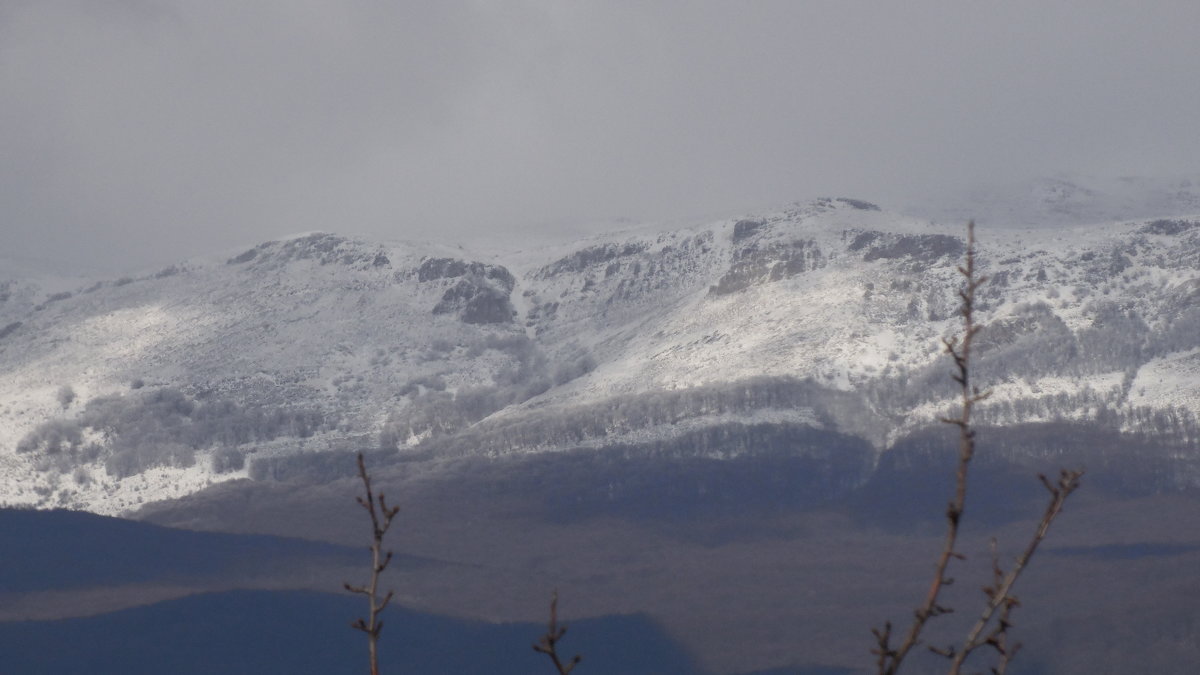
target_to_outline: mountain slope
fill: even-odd
[[[938,339],[954,333],[963,229],[888,213],[857,199],[825,199],[741,218],[663,232],[643,230],[601,236],[570,246],[492,255],[433,245],[372,243],[319,233],[266,243],[224,259],[197,259],[134,278],[96,281],[67,292],[13,277],[0,308],[0,492],[5,503],[73,506],[111,514],[191,493],[224,479],[341,476],[347,450],[380,448],[430,471],[448,470],[447,458],[613,447],[628,452],[698,453],[717,459],[744,453],[753,425],[769,425],[794,437],[838,435],[867,443],[857,483],[867,482],[881,452],[935,420],[951,401]],[[992,280],[982,293],[979,376],[996,390],[982,420],[997,425],[1083,419],[1155,439],[1178,486],[1200,481],[1194,450],[1200,381],[1200,220],[1178,218],[1044,229],[982,230],[979,263]],[[790,451],[818,458],[821,445],[802,441]]]

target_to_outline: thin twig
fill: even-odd
[[[960,522],[965,507],[969,466],[975,452],[975,433],[971,426],[971,416],[974,405],[987,397],[989,392],[981,392],[971,384],[970,358],[973,341],[980,329],[974,320],[975,291],[988,279],[976,275],[974,221],[968,223],[968,233],[965,265],[957,268],[966,281],[960,293],[963,330],[961,339],[951,338],[943,340],[945,350],[953,359],[956,369],[951,375],[961,388],[961,410],[959,418],[950,418],[941,420],[959,428],[959,449],[954,494],[946,510],[947,526],[942,549],[937,558],[934,575],[924,601],[914,612],[913,620],[902,642],[896,648],[890,645],[892,628],[889,622],[881,629],[872,629],[877,641],[877,647],[871,652],[877,655],[877,672],[881,675],[896,675],[905,657],[920,643],[922,631],[929,619],[954,611],[938,602],[942,590],[955,580],[946,574],[951,559],[965,559],[956,549]]]
[[[1052,496],[1032,537],[1010,571],[1001,577],[998,563],[994,563],[994,574],[997,582],[992,586],[984,589],[990,599],[981,615],[969,632],[961,647],[952,659],[950,675],[959,675],[963,664],[969,655],[982,646],[990,646],[998,652],[1001,659],[999,668],[992,671],[1002,674],[1017,647],[1009,648],[1007,644],[1007,630],[1011,625],[1008,614],[1018,603],[1011,593],[1013,587],[1047,533],[1051,525],[1061,512],[1066,499],[1078,488],[1083,471],[1073,471],[1062,469],[1057,483],[1051,483],[1043,474],[1038,477]],[[1001,613],[997,625],[986,636],[984,632],[998,609]]]
[[[350,592],[367,596],[369,603],[368,619],[359,618],[351,623],[352,627],[367,634],[368,638],[370,675],[379,675],[377,651],[377,646],[383,623],[378,617],[395,595],[391,589],[381,599],[378,592],[380,576],[392,560],[393,554],[392,550],[383,551],[383,540],[395,517],[400,510],[399,506],[388,507],[384,494],[374,495],[363,454],[359,452],[357,459],[359,473],[366,495],[356,497],[356,502],[368,512],[372,526],[372,543],[370,549],[372,556],[371,579],[367,586],[356,586],[344,582],[344,588]]]
[[[987,278],[976,276],[974,225],[972,221],[968,226],[966,265],[957,269],[966,281],[960,293],[963,330],[961,339],[950,338],[943,341],[956,366],[952,377],[961,389],[961,411],[959,417],[941,420],[959,428],[959,450],[954,495],[946,510],[947,526],[945,539],[925,601],[914,613],[914,619],[903,641],[896,648],[891,646],[891,623],[873,631],[876,639],[877,671],[880,675],[894,675],[909,652],[920,643],[921,633],[930,618],[953,611],[938,602],[941,591],[954,581],[946,573],[950,560],[964,557],[956,551],[959,527],[965,506],[969,465],[975,453],[975,434],[971,419],[974,406],[989,396],[970,383],[973,339],[981,328],[973,321],[976,290]],[[960,646],[930,647],[931,651],[951,660],[949,675],[960,675],[964,662],[979,648],[987,646],[996,652],[999,661],[990,670],[995,675],[1004,675],[1021,644],[1010,642],[1008,632],[1012,626],[1011,613],[1020,603],[1011,591],[1068,498],[1078,487],[1083,472],[1063,469],[1056,484],[1052,483],[1042,474],[1039,478],[1050,494],[1050,500],[1035,532],[1012,568],[1006,574],[1001,568],[993,539],[992,585],[983,588],[988,603]]]
[[[565,634],[567,630],[566,626],[557,626],[557,608],[558,594],[556,589],[552,594],[550,606],[550,613],[547,631],[533,647],[536,652],[547,654],[553,663],[559,675],[568,675],[582,659],[581,655],[576,655],[564,664],[557,653],[557,644]]]

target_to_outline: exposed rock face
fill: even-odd
[[[548,264],[532,268],[523,275],[523,295],[531,309],[525,314],[526,326],[547,340],[588,325],[603,331],[603,325],[620,325],[649,311],[659,311],[711,285],[713,266],[720,264],[725,253],[717,243],[713,230],[656,233],[609,244],[591,245]]]
[[[842,197],[835,200],[855,209],[869,211],[881,211],[880,207],[872,203],[866,201],[855,199]]]
[[[767,284],[789,278],[822,267],[825,263],[821,251],[813,241],[798,240],[788,243],[775,243],[762,248],[746,248],[738,251],[729,269],[709,291],[714,295],[727,295],[755,285]]]
[[[739,220],[734,226],[732,240],[735,244],[752,236],[756,231],[760,231],[766,224],[764,221],[748,220]]]
[[[479,277],[497,282],[511,291],[515,281],[513,275],[505,268],[501,266],[450,258],[430,258],[423,261],[417,272],[418,281],[423,282],[445,279],[454,279],[462,277]]]
[[[1151,222],[1142,227],[1139,231],[1145,234],[1158,235],[1177,235],[1200,226],[1200,221],[1159,219]]]
[[[282,241],[265,242],[228,260],[226,264],[235,265],[251,263],[257,266],[280,266],[295,261],[309,260],[318,262],[322,265],[337,264],[357,269],[388,266],[391,262],[381,250],[366,250],[355,242],[340,236],[324,233],[315,233],[310,235]]]
[[[866,262],[877,260],[891,260],[907,258],[915,262],[931,264],[945,257],[956,258],[962,255],[966,246],[960,238],[941,234],[919,235],[901,235],[871,231],[859,233],[849,246],[849,251],[864,251],[862,259]]]
[[[578,274],[592,267],[610,262],[622,258],[629,258],[645,251],[648,247],[643,243],[637,242],[622,244],[606,244],[586,247],[539,269],[535,274],[536,278],[547,279],[566,274]]]
[[[503,292],[493,286],[474,280],[462,279],[444,293],[441,301],[432,309],[434,314],[458,313],[459,317],[463,322],[471,324],[491,324],[512,322],[514,311],[507,292]]]
[[[716,296],[727,295],[754,286],[775,282],[823,267],[826,261],[815,241],[801,238],[771,236],[775,229],[770,223],[760,220],[742,220],[735,223],[731,239],[734,246],[729,267],[716,284],[710,287],[709,294]]]
[[[448,258],[432,258],[424,261],[417,271],[418,282],[431,282],[443,280],[455,280],[432,310],[434,314],[457,314],[465,324],[491,324],[512,323],[515,312],[509,298],[516,282],[513,276],[505,267]]]

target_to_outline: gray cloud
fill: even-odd
[[[148,265],[300,231],[320,229],[392,238],[467,240],[549,230],[562,223],[621,215],[649,219],[751,208],[826,194],[850,194],[884,202],[912,193],[1063,171],[1158,174],[1196,172],[1200,141],[1193,119],[1200,106],[1200,46],[1191,33],[1200,22],[1200,5],[1190,2],[934,2],[577,3],[545,2],[386,3],[382,2],[128,0],[119,2],[0,0],[0,254],[103,267]]]

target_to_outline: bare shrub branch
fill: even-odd
[[[1019,647],[1019,643],[1010,645],[1007,638],[1007,631],[1012,625],[1009,614],[1020,603],[1011,592],[1013,587],[1047,533],[1051,525],[1060,513],[1066,500],[1078,487],[1083,472],[1062,469],[1057,483],[1053,483],[1040,473],[1038,477],[1050,494],[1050,499],[1034,533],[1023,551],[1007,574],[1002,573],[997,557],[993,552],[993,583],[983,589],[988,601],[981,615],[968,633],[961,647],[952,658],[950,674],[958,675],[967,657],[980,647],[989,646],[996,651],[1000,659],[998,666],[992,669],[994,673],[1003,673]],[[998,620],[991,629],[987,630],[998,610],[1000,614]]]
[[[965,507],[969,466],[975,452],[975,433],[971,426],[971,415],[974,405],[988,396],[987,392],[981,392],[971,384],[970,358],[973,341],[980,329],[974,320],[975,293],[987,278],[976,276],[974,225],[973,220],[969,225],[965,265],[957,269],[965,279],[964,287],[959,293],[962,302],[960,312],[963,319],[963,332],[961,338],[943,339],[945,350],[952,358],[957,369],[951,375],[961,388],[961,410],[959,418],[946,418],[941,421],[959,427],[959,449],[954,492],[946,512],[947,526],[942,549],[937,558],[934,575],[924,601],[914,612],[913,620],[902,642],[896,647],[891,646],[892,626],[887,622],[883,629],[872,629],[878,645],[871,651],[878,656],[876,664],[879,675],[894,675],[910,651],[921,643],[921,634],[929,619],[954,611],[938,602],[943,589],[955,581],[946,574],[951,560],[965,558],[956,550],[960,521]]]
[[[582,659],[582,656],[577,654],[565,663],[560,658],[557,652],[557,644],[565,634],[567,630],[567,626],[558,626],[557,619],[557,608],[558,594],[556,589],[552,595],[550,606],[550,612],[547,632],[541,636],[539,642],[533,645],[533,649],[537,652],[548,655],[560,675],[568,675]]]
[[[379,675],[377,651],[378,639],[384,624],[378,615],[387,607],[395,593],[391,589],[381,598],[379,594],[379,582],[381,574],[392,560],[393,552],[383,550],[383,538],[400,510],[399,506],[389,507],[382,492],[376,498],[371,485],[371,480],[366,468],[363,454],[359,452],[357,459],[359,474],[364,487],[365,495],[356,497],[356,501],[369,515],[372,527],[372,543],[370,547],[372,561],[370,582],[366,585],[342,584],[347,591],[368,596],[369,612],[367,618],[359,618],[351,623],[352,627],[367,634],[368,638],[370,675]]]
[[[975,454],[975,432],[972,426],[972,413],[975,405],[987,398],[991,392],[979,390],[971,381],[971,358],[974,339],[981,328],[974,320],[976,291],[988,279],[977,274],[974,221],[968,224],[966,260],[957,270],[964,278],[964,287],[958,292],[961,302],[960,313],[963,323],[961,336],[943,340],[946,353],[950,355],[956,366],[950,377],[960,386],[960,415],[955,418],[942,418],[942,422],[955,426],[959,431],[959,446],[953,496],[946,509],[946,531],[942,548],[936,560],[934,575],[924,601],[914,612],[913,620],[900,644],[892,646],[893,628],[890,622],[872,630],[876,643],[874,653],[878,675],[895,675],[913,648],[921,644],[921,635],[929,619],[953,612],[939,600],[943,590],[955,581],[946,572],[952,559],[966,559],[956,550],[961,520],[965,509],[970,462]],[[1063,470],[1056,485],[1043,476],[1038,476],[1051,494],[1050,501],[1030,541],[1009,572],[1003,573],[993,547],[993,582],[983,589],[988,601],[980,617],[968,632],[962,645],[943,648],[931,646],[930,650],[951,660],[950,674],[959,675],[966,659],[975,651],[985,646],[992,648],[998,656],[998,664],[990,669],[997,675],[1004,673],[1021,645],[1009,642],[1008,629],[1012,626],[1010,614],[1020,603],[1010,592],[1071,493],[1078,487],[1082,472]]]

